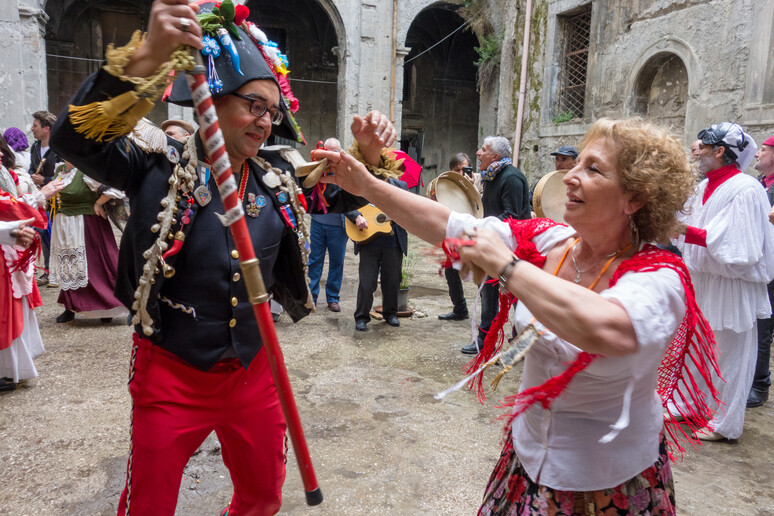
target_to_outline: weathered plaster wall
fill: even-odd
[[[593,0],[585,119],[556,125],[552,121],[558,71],[558,15],[591,3],[587,0],[544,0],[536,2],[533,17],[533,38],[538,40],[539,52],[530,64],[529,109],[521,148],[522,166],[532,183],[553,168],[553,161],[548,154],[560,145],[578,143],[589,124],[600,117],[624,117],[636,114],[635,87],[640,72],[652,57],[665,52],[678,56],[685,67],[687,81],[684,107],[672,97],[664,99],[663,106],[673,102],[676,109],[685,109],[684,123],[670,122],[688,146],[698,131],[712,123],[725,120],[737,121],[746,127],[757,141],[761,141],[774,131],[774,95],[766,96],[766,79],[774,73],[770,64],[771,34],[774,18],[774,3],[748,0],[636,0],[629,2],[614,0]],[[669,122],[669,114],[662,111],[657,118]],[[669,79],[663,83],[661,91],[674,86]]]
[[[31,113],[47,107],[44,29],[47,18],[38,2],[34,1],[23,3],[16,0],[0,0],[0,77],[0,111],[2,115],[0,122],[0,128],[4,129],[13,126],[26,130],[31,123]]]

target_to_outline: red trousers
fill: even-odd
[[[174,516],[183,470],[189,459],[209,434],[214,430],[220,440],[223,459],[229,470],[234,488],[229,516],[259,516],[277,514],[281,505],[281,488],[285,478],[286,426],[264,350],[260,351],[246,371],[236,358],[219,361],[210,371],[204,372],[135,334],[129,385],[133,403],[131,427],[131,444],[127,468],[127,481],[119,503],[118,516]]]

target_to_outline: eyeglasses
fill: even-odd
[[[279,109],[272,107],[268,107],[264,101],[251,97],[232,92],[231,95],[250,102],[250,113],[256,117],[260,118],[269,111],[271,123],[274,125],[278,125],[282,122],[284,115]]]

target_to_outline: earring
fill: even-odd
[[[637,248],[639,244],[639,235],[638,228],[630,215],[630,220],[629,222],[631,234],[631,243],[633,247]]]

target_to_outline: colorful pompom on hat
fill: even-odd
[[[298,101],[292,93],[288,79],[287,59],[255,24],[245,21],[250,11],[243,5],[234,6],[231,0],[226,0],[220,3],[205,1],[195,2],[201,8],[197,16],[204,33],[202,54],[208,71],[208,80],[213,98],[219,98],[234,92],[250,81],[257,80],[272,80],[277,84],[281,97],[280,106],[284,116],[280,126],[272,126],[272,134],[305,144],[305,139],[292,114],[298,110]],[[192,107],[191,93],[185,78],[181,76],[177,78],[165,100],[181,106]]]

